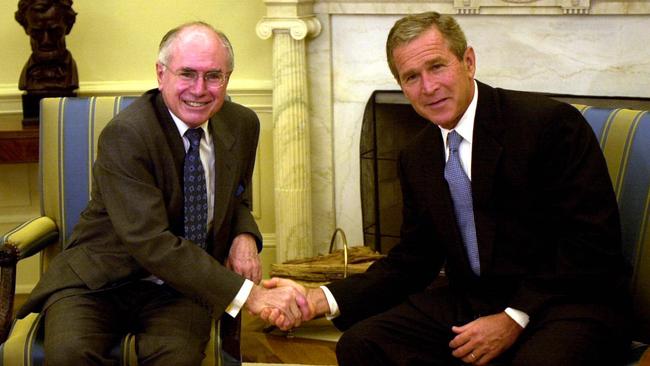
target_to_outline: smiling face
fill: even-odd
[[[159,62],[156,66],[159,89],[168,108],[187,125],[191,128],[195,128],[206,121],[220,109],[223,104],[226,93],[228,77],[222,85],[205,82],[204,75],[210,72],[219,72],[229,75],[232,70],[228,69],[229,54],[218,35],[208,28],[195,26],[181,30],[171,45],[171,51],[165,65]],[[179,75],[193,70],[199,76],[193,81],[189,81]]]
[[[437,125],[447,129],[453,129],[456,125],[472,100],[474,93],[475,56],[472,47],[467,47],[462,59],[458,59],[448,46],[447,42],[435,26],[412,40],[394,49],[392,54],[398,77],[398,81],[403,92],[418,114]]]

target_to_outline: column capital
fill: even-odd
[[[274,30],[287,30],[295,40],[301,40],[309,36],[314,38],[321,32],[321,25],[318,19],[314,16],[313,9],[314,0],[264,0],[267,10],[267,16],[263,17],[258,23],[256,27],[256,32],[259,37],[263,39],[267,39],[271,37]]]
[[[256,27],[257,36],[263,39],[267,39],[271,37],[274,30],[288,30],[292,38],[296,40],[302,40],[309,36],[314,37],[318,36],[321,30],[321,25],[318,19],[314,17],[294,18],[286,18],[282,19],[278,18],[268,18],[266,17],[259,21]]]

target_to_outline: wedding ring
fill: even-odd
[[[470,352],[470,356],[474,362],[475,359],[476,361],[476,357],[473,352],[471,354]]]

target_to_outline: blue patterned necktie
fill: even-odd
[[[190,142],[190,146],[185,156],[184,169],[184,224],[185,238],[192,241],[196,244],[205,249],[206,247],[207,225],[207,198],[205,176],[199,153],[200,142],[203,131],[200,127],[195,129],[189,129],[184,133]]]
[[[480,263],[473,209],[471,182],[462,167],[458,151],[462,138],[456,131],[451,131],[447,137],[450,151],[448,160],[445,167],[444,176],[448,183],[450,190],[457,222],[462,236],[465,247],[472,270],[476,275],[480,275]]]

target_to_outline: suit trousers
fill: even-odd
[[[449,343],[455,335],[451,330],[451,326],[461,326],[485,314],[478,314],[475,309],[463,296],[452,293],[447,286],[413,295],[409,300],[387,311],[360,321],[344,332],[335,349],[339,366],[380,366],[397,365],[404,366],[437,365],[444,366],[463,365],[462,361],[453,356]],[[613,329],[593,319],[582,317],[558,317],[550,312],[548,316],[530,323],[513,346],[498,358],[492,361],[489,365],[546,366],[612,365],[621,356],[625,346],[622,329]]]
[[[50,366],[89,365],[120,365],[119,359],[114,359],[110,353],[126,333],[134,333],[139,365],[199,365],[204,356],[204,349],[209,340],[212,318],[206,309],[166,285],[160,285],[147,281],[136,281],[114,288],[85,294],[66,297],[49,306],[45,313],[45,348],[46,364]]]

